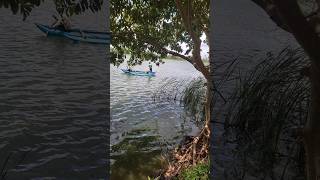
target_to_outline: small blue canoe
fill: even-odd
[[[68,31],[64,31],[61,29],[40,24],[36,23],[34,24],[43,32],[49,36],[57,36],[64,37],[68,39],[72,40],[76,42],[84,42],[98,44],[110,44],[111,40],[111,33],[105,32],[101,32],[84,30],[76,29],[72,29]]]
[[[127,69],[121,69],[123,72],[129,75],[142,76],[147,76],[151,77],[156,75],[156,72],[144,71],[136,71],[132,70],[130,71]]]

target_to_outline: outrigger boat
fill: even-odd
[[[68,39],[72,40],[76,42],[84,42],[98,44],[110,44],[111,40],[111,33],[105,32],[92,31],[76,29],[72,29],[68,31],[65,31],[59,28],[51,27],[49,26],[36,23],[34,24],[43,32],[49,36],[59,36],[64,37]]]
[[[127,69],[120,69],[125,73],[130,75],[141,76],[147,76],[151,77],[156,75],[156,72],[144,71],[129,70]]]

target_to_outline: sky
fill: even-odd
[[[207,44],[203,43],[202,43],[201,48],[202,52],[201,53],[201,57],[204,58],[208,58],[209,56],[209,46]],[[204,33],[201,37],[201,40],[203,41],[207,39],[205,38],[207,38],[205,34]]]
[[[207,59],[209,56],[209,52],[208,54],[209,50],[209,46],[207,44],[203,43],[202,42],[201,48],[202,52],[201,50],[201,56],[203,59]],[[182,48],[185,52],[187,49],[185,44],[182,44]],[[206,37],[204,33],[201,37],[201,39],[202,41],[206,39]],[[189,55],[191,54],[190,52]]]

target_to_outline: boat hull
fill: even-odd
[[[147,71],[148,72],[144,71],[130,71],[126,69],[121,69],[123,72],[129,75],[139,76],[143,76],[154,77],[156,73],[155,72],[151,72]]]
[[[68,39],[72,40],[76,42],[84,42],[98,44],[110,44],[111,42],[111,34],[106,32],[88,31],[84,31],[77,29],[72,29],[68,31],[64,31],[58,28],[55,28],[40,24],[35,24],[40,30],[49,36],[59,36],[64,37]]]

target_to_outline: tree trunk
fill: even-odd
[[[207,79],[207,85],[206,96],[205,113],[205,124],[204,129],[205,127],[208,133],[209,138],[210,140],[211,133],[211,129],[209,128],[211,128],[210,124],[211,120],[211,110],[213,94],[212,95],[213,91],[213,86],[211,78]],[[209,141],[208,143],[210,144]]]
[[[308,22],[301,11],[297,1],[289,0],[278,0],[274,2],[279,10],[279,12],[289,27],[292,33],[297,40],[308,55],[311,61],[310,75],[311,85],[311,102],[309,110],[309,117],[304,129],[304,145],[306,153],[306,174],[308,180],[320,180],[320,39],[315,31],[313,26]]]
[[[311,66],[310,81],[311,79],[311,97],[310,112],[308,121],[304,129],[304,143],[306,154],[306,170],[308,180],[320,180],[320,70],[314,63]]]

